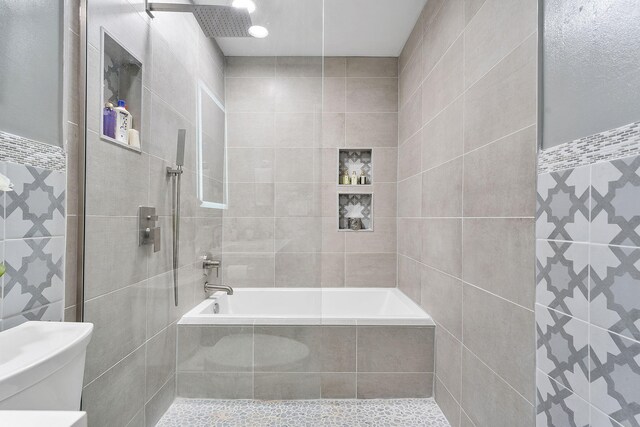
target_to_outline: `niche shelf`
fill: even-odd
[[[364,232],[373,231],[373,193],[338,193],[338,227],[339,231],[358,232]],[[361,218],[362,229],[352,230],[349,223],[349,217]]]
[[[140,141],[142,138],[140,126],[142,122],[142,100],[143,84],[142,77],[143,63],[137,58],[102,27],[101,38],[101,69],[102,81],[101,100],[99,117],[100,121],[100,136],[103,140],[137,152],[141,152],[141,147],[120,141],[108,135],[104,127],[104,110],[106,103],[112,103],[116,108],[119,99],[125,100],[127,109],[133,117],[131,128],[139,131]]]
[[[373,181],[372,149],[365,148],[367,149],[339,149],[338,158],[338,187],[362,187],[371,186]],[[350,177],[355,170],[358,179],[363,172],[366,178],[366,184],[348,185],[342,184],[341,177],[347,172]]]

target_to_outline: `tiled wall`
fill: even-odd
[[[228,123],[229,209],[224,212],[223,244],[224,256],[224,280],[228,285],[269,287],[278,286],[396,286],[396,187],[397,133],[397,58],[325,58],[323,79],[323,60],[319,57],[227,57],[226,72],[227,117]],[[373,148],[373,186],[362,192],[374,192],[374,231],[358,233],[338,232],[337,183],[339,147]]]
[[[179,325],[178,330],[178,395],[191,398],[244,399],[259,399],[278,400],[282,399],[405,398],[432,397],[434,347],[434,327],[400,326],[272,326],[265,325],[227,326],[211,326]]]
[[[85,321],[94,323],[95,329],[87,352],[83,405],[92,426],[154,425],[175,397],[176,320],[205,296],[203,289],[204,278],[197,256],[206,252],[220,255],[221,211],[201,208],[196,196],[196,85],[199,78],[224,102],[223,57],[214,41],[205,37],[192,14],[156,13],[154,20],[147,16],[142,2],[123,0],[109,0],[105,2],[88,1],[87,92],[87,126],[85,280]],[[100,67],[100,44],[101,26],[143,63],[143,117],[133,117],[134,126],[140,130],[142,149],[141,154],[101,140],[98,135],[102,109],[100,97],[102,74]],[[182,177],[182,190],[179,283],[179,307],[174,306],[172,271],[171,183],[166,174],[166,167],[174,165],[178,128],[186,128],[185,172]],[[162,232],[161,250],[155,253],[151,246],[138,247],[137,213],[140,205],[156,207]]]
[[[7,270],[0,280],[0,330],[11,328],[29,320],[46,320],[59,321],[63,319],[64,278],[65,189],[66,175],[64,170],[50,170],[24,164],[18,164],[7,161],[0,161],[0,173],[8,177],[14,186],[13,191],[0,193],[0,260]],[[21,141],[30,146],[32,150],[36,150],[48,144]],[[0,153],[0,158],[9,158],[4,151],[5,145]],[[60,156],[63,150],[56,148]]]
[[[640,236],[640,157],[625,157],[592,164],[590,157],[582,156],[582,166],[540,174],[538,178],[537,245],[537,281],[536,304],[537,346],[537,426],[573,425],[580,426],[631,426],[640,424]],[[610,159],[616,156],[609,152]]]
[[[400,56],[398,186],[398,287],[423,306],[436,322],[436,364],[435,397],[452,426],[498,427],[531,426],[534,422],[534,233],[537,115],[537,2],[528,0],[429,0]]]

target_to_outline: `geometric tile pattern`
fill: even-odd
[[[202,427],[206,426],[233,427],[249,426],[253,427],[298,426],[343,426],[365,426],[446,427],[450,426],[443,414],[433,399],[369,400],[308,400],[276,401],[244,400],[214,400],[177,398],[155,427]]]
[[[538,178],[536,225],[537,238],[573,241],[588,241],[589,215],[589,167],[583,167],[575,169],[541,175]]]
[[[536,294],[536,302],[588,322],[589,306],[588,294],[589,260],[589,244],[538,240],[536,251],[536,281],[537,285]]]
[[[636,340],[640,341],[640,287],[640,249],[613,246],[593,245],[591,249],[591,263],[590,318],[592,323],[604,328]]]
[[[564,315],[538,305],[536,309],[537,351],[537,365],[539,370],[580,396],[588,400],[589,396],[589,371],[588,324],[573,317]]]
[[[588,136],[540,151],[538,158],[538,173],[541,174],[559,170],[563,170],[619,158],[623,156],[640,155],[640,122],[635,122],[623,126]]]
[[[610,162],[594,165],[592,170],[591,235],[591,242],[619,245],[640,246],[640,210],[639,206],[640,196],[640,156],[631,158],[615,160]]]
[[[6,193],[6,209],[5,213],[6,227],[6,238],[25,238],[49,236],[64,236],[65,224],[65,174],[23,165],[18,165],[11,163],[6,163],[6,175],[14,185],[13,191]]]
[[[590,419],[589,404],[584,400],[580,398],[569,390],[539,371],[537,373],[537,396],[536,419],[536,427],[558,427],[562,426],[571,427],[589,427]]]
[[[372,183],[372,150],[340,150],[339,152],[339,183],[342,184],[340,179],[346,172],[351,177],[352,172],[356,172],[358,179],[363,172],[367,180],[367,185]]]
[[[12,240],[5,241],[5,262],[3,316],[5,318],[62,300],[64,293],[63,270],[64,251],[64,237],[54,237],[52,238],[44,238]]]
[[[537,245],[536,249],[537,267],[536,271],[537,379],[537,426],[587,425],[583,419],[588,412],[591,426],[640,426],[640,157],[613,158],[614,153],[602,151],[597,155],[607,157],[607,162],[594,163],[592,154],[584,155],[582,166],[572,170],[559,170],[553,166],[538,169],[554,172],[538,175]],[[633,128],[613,130],[618,142],[632,141],[640,149],[640,127],[635,123]]]
[[[624,426],[640,426],[640,343],[592,326],[591,331],[591,387],[591,404]]]
[[[340,193],[338,202],[339,212],[339,230],[349,229],[348,224],[348,217],[361,217],[363,225],[362,230],[372,230],[372,194],[348,194]]]
[[[29,165],[49,170],[58,171],[66,171],[66,156],[63,148],[53,145],[32,140],[8,133],[0,130],[0,161],[5,161],[23,165]]]

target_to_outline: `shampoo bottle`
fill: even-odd
[[[113,104],[107,102],[103,111],[103,135],[110,137],[115,139],[116,115]]]
[[[358,183],[358,179],[355,171],[353,171],[351,177],[351,185],[357,185]]]
[[[129,112],[126,109],[124,100],[118,100],[118,106],[114,110],[116,114],[115,140],[124,144],[128,144],[128,131],[132,128],[132,124],[133,118]]]

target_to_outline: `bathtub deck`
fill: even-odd
[[[433,399],[358,400],[300,400],[276,401],[184,399],[178,397],[158,423],[156,427],[197,427],[201,426],[234,427],[288,427],[307,426],[311,427],[330,426],[352,427],[357,426],[449,427],[448,422]]]

